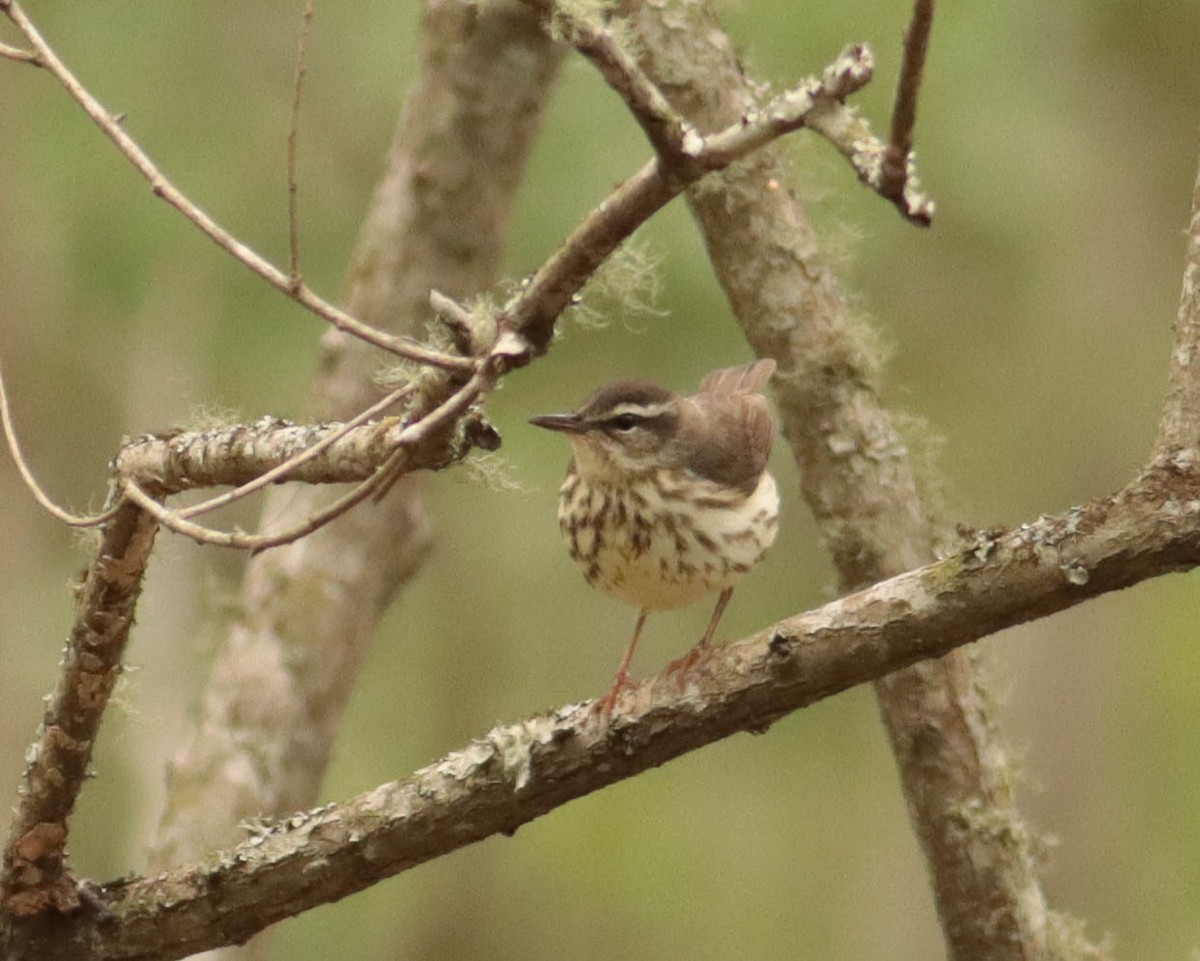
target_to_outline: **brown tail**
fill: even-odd
[[[776,362],[768,357],[745,365],[719,369],[708,374],[699,385],[699,392],[722,393],[751,393],[761,390],[776,369]]]

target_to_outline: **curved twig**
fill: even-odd
[[[230,532],[219,531],[188,521],[164,506],[149,495],[132,479],[123,480],[121,487],[122,494],[166,528],[201,544],[247,550],[255,553],[299,540],[345,513],[374,493],[381,483],[382,470],[358,485],[324,509],[317,512],[300,524],[274,534],[245,534],[236,531]]]
[[[25,458],[12,421],[11,413],[2,371],[0,371],[0,418],[8,447],[21,477],[26,486],[39,505],[57,519],[71,527],[82,528],[100,526],[113,518],[118,510],[119,505],[101,513],[93,515],[77,515],[69,512],[62,508],[49,497],[35,477]]]

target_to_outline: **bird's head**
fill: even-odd
[[[599,388],[573,413],[544,415],[531,418],[531,424],[566,434],[572,444],[576,468],[581,475],[598,478],[607,475],[640,475],[671,466],[680,429],[681,407],[679,396],[654,382],[625,380]]]

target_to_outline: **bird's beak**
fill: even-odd
[[[572,413],[556,414],[541,415],[530,418],[529,423],[550,430],[572,434],[582,433],[586,428],[586,422],[576,414]]]

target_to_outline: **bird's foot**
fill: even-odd
[[[610,715],[618,697],[623,690],[637,687],[637,682],[628,671],[622,670],[617,673],[613,684],[609,691],[595,702],[592,707],[593,712],[603,717]]]
[[[686,675],[701,662],[711,656],[713,649],[708,640],[703,639],[683,656],[671,662],[665,667],[664,672],[667,676],[674,676],[680,687],[684,686]]]

